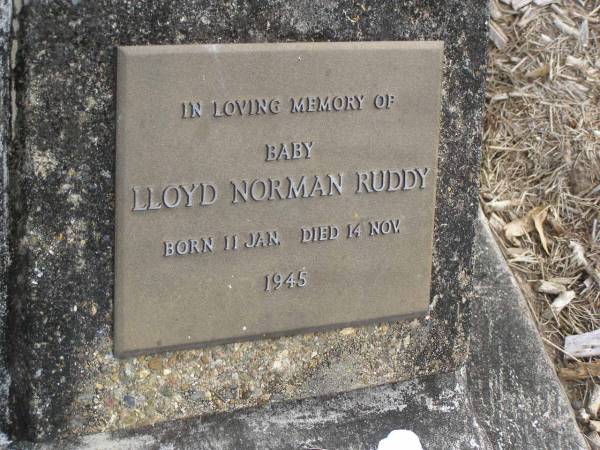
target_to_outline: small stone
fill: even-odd
[[[136,403],[134,397],[130,395],[126,395],[123,397],[123,401],[128,408],[134,408]]]
[[[160,390],[160,394],[165,397],[169,398],[173,396],[173,392],[171,388],[169,386],[165,386]]]
[[[403,341],[403,345],[405,349],[406,348],[410,345],[411,337],[409,333],[408,335],[404,337]]]
[[[122,425],[126,427],[129,427],[135,424],[136,423],[136,419],[134,415],[128,415],[122,419]]]
[[[94,107],[97,103],[94,97],[88,96],[84,101],[84,103],[87,109],[90,109]]]
[[[167,364],[168,367],[174,367],[177,363],[177,358],[174,354],[174,356],[172,356],[168,359]]]
[[[163,367],[162,360],[160,357],[156,357],[151,359],[148,363],[148,368],[155,371],[161,371]]]
[[[201,390],[199,391],[195,391],[190,397],[192,401],[197,401],[195,402],[202,401],[210,401],[212,398],[212,394],[208,391]]]
[[[345,328],[340,331],[340,335],[345,336],[347,336],[356,334],[356,330],[355,329],[351,327],[346,327],[348,328]]]
[[[239,396],[239,390],[237,385],[235,384],[230,384],[226,386],[225,386],[223,390],[222,391],[222,398],[226,400],[234,400],[238,398]]]
[[[253,391],[253,387],[249,385],[244,385],[239,388],[240,397],[241,399],[246,400],[251,397],[252,391]]]
[[[134,376],[135,372],[131,364],[127,363],[126,363],[124,368],[122,372],[123,378],[128,379],[132,378]]]
[[[94,393],[87,390],[77,397],[77,400],[81,403],[85,405],[88,405],[92,404],[95,397],[95,391]]]

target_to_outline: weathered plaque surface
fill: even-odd
[[[427,311],[429,300],[443,46],[441,42],[368,42],[121,47],[118,52],[115,259],[115,353],[120,355],[269,336],[319,328],[418,315]]]

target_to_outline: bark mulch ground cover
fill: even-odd
[[[509,264],[519,280],[548,351],[567,390],[581,427],[592,445],[600,441],[600,321],[600,5],[597,0],[491,0],[490,41],[484,152],[482,156],[481,201],[485,213]]]

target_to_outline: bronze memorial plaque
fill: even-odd
[[[443,46],[442,42],[365,42],[357,43],[295,43],[119,47],[118,51],[115,258],[115,354],[124,355],[294,333],[305,330],[424,315],[429,305],[438,146]]]

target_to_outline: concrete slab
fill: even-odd
[[[79,441],[37,445],[32,447],[21,444],[20,448],[51,449],[239,449],[375,449],[379,440],[395,429],[409,429],[416,432],[426,450],[502,449],[571,450],[588,448],[578,429],[566,396],[545,353],[537,331],[528,314],[525,302],[482,216],[478,224],[475,252],[473,314],[471,322],[471,350],[467,363],[459,370],[426,378],[345,393],[341,395],[301,400],[230,414],[219,414],[200,420],[181,420],[139,430],[86,436]]]

